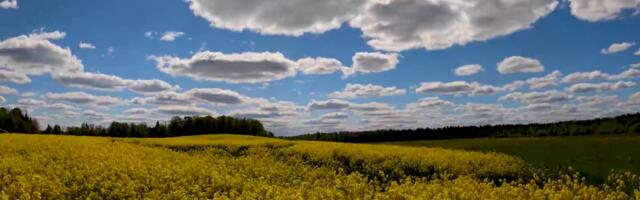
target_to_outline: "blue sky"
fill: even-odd
[[[0,0],[0,105],[26,108],[43,123],[74,125],[84,122],[103,124],[113,121],[154,122],[174,115],[221,114],[261,119],[277,135],[290,135],[318,131],[427,127],[455,125],[540,122],[610,116],[639,111],[640,103],[637,82],[640,75],[640,1],[618,0],[577,0],[563,1],[545,0],[439,1],[433,0],[269,1],[242,0],[230,2],[221,0],[163,1],[62,1]]]

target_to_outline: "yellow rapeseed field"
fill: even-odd
[[[500,154],[416,147],[406,147],[382,145],[347,144],[324,142],[295,142],[269,138],[229,135],[214,135],[151,139],[129,139],[67,136],[0,134],[0,199],[277,199],[640,199],[639,178],[632,174],[611,175],[608,185],[588,185],[578,175],[567,175],[553,179],[538,177],[523,160],[518,158]]]

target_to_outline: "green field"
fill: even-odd
[[[572,167],[572,168],[588,178],[590,182],[602,182],[612,170],[625,171],[630,171],[636,174],[640,173],[640,137],[634,136],[575,136],[573,137],[516,138],[498,138],[468,139],[442,140],[397,142],[387,143],[388,144],[415,146],[438,147],[479,151],[489,151],[503,153],[520,157],[537,168],[544,170],[545,173],[550,174]]]

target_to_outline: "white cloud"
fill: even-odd
[[[298,59],[297,63],[298,69],[304,74],[332,74],[340,70],[345,67],[339,60],[331,58],[325,58],[321,57],[311,58],[306,58]]]
[[[376,73],[390,70],[395,69],[399,62],[398,57],[400,55],[393,53],[367,52],[357,52],[352,58],[353,66],[350,68],[343,68],[343,72],[346,78],[347,77],[356,73]]]
[[[42,106],[49,109],[58,110],[66,110],[64,111],[73,110],[77,110],[77,108],[73,106],[67,104],[61,103],[49,103],[45,105]]]
[[[124,79],[117,76],[98,73],[84,72],[77,73],[64,73],[56,74],[52,77],[62,84],[67,86],[92,89],[112,91],[119,91],[125,88],[127,88],[135,92],[145,93],[150,92],[160,92],[180,89],[178,86],[173,86],[161,80],[156,79],[146,80],[142,80],[140,79],[136,80]]]
[[[333,119],[345,119],[349,117],[349,114],[344,112],[330,112],[332,113],[327,113],[320,116],[320,119],[326,120]]]
[[[90,94],[83,92],[68,92],[64,93],[46,93],[44,96],[46,99],[56,101],[64,101],[78,104],[82,104],[98,106],[110,106],[122,103],[120,99],[110,96],[98,96]]]
[[[174,41],[179,37],[183,36],[185,34],[184,32],[172,31],[168,31],[164,33],[160,38],[161,41],[169,42]]]
[[[612,95],[614,96],[599,96],[595,95],[597,96],[583,96],[577,97],[577,100],[581,102],[581,106],[593,107],[605,105],[609,105],[614,104],[619,102],[618,96]]]
[[[424,109],[432,109],[437,108],[454,106],[455,104],[452,102],[445,100],[443,100],[438,97],[427,97],[420,99],[417,101],[406,105],[406,108],[411,110]]]
[[[477,0],[467,1],[414,0],[337,0],[315,1],[311,0],[266,2],[254,0],[240,0],[232,1],[214,0],[210,1],[194,0],[190,2],[190,7],[194,14],[208,20],[213,27],[238,31],[249,30],[263,34],[298,36],[308,33],[320,33],[339,28],[343,22],[349,22],[350,26],[361,29],[370,46],[380,50],[399,51],[416,48],[443,49],[455,45],[463,45],[475,41],[483,41],[510,34],[517,31],[530,28],[534,22],[547,15],[556,8],[558,2],[554,0],[517,0],[511,1],[493,0],[489,2]]]
[[[17,90],[16,89],[1,85],[0,86],[0,94],[17,94]]]
[[[527,93],[517,92],[510,93],[504,96],[500,97],[500,100],[516,100],[520,101],[524,103],[532,104],[537,103],[553,103],[571,100],[571,99],[575,98],[573,96],[563,92],[555,90],[549,90],[551,91],[537,92],[531,92]]]
[[[635,64],[630,64],[629,67],[632,68],[636,69],[640,69],[640,63],[633,63]]]
[[[604,54],[612,54],[622,52],[627,50],[636,45],[634,44],[636,43],[623,42],[621,43],[617,43],[611,44],[608,48],[604,49],[601,50],[601,53]]]
[[[640,69],[632,68],[618,74],[610,74],[602,72],[598,70],[593,71],[589,72],[577,72],[569,74],[562,79],[562,82],[569,83],[575,82],[595,80],[599,79],[610,80],[617,80],[630,79],[640,77]]]
[[[2,96],[0,96],[0,104],[7,102],[6,101],[6,99]]]
[[[350,22],[352,27],[360,28],[363,32],[365,37],[369,39],[368,44],[377,49],[396,51],[418,48],[424,48],[432,50],[449,48],[454,45],[464,45],[470,42],[483,41],[510,34],[519,30],[527,29],[536,21],[553,11],[558,3],[554,0],[515,0],[511,1],[493,0],[450,1],[428,0],[372,0],[367,4],[366,9]]]
[[[143,97],[136,97],[131,99],[131,103],[135,104],[144,105],[148,104],[163,105],[191,105],[195,103],[191,97],[191,96],[173,91],[164,91],[166,92],[155,93],[151,95]]]
[[[578,18],[584,20],[592,22],[611,20],[617,18],[624,10],[629,9],[636,9],[640,8],[640,0],[570,0],[571,13]]]
[[[124,111],[125,114],[136,115],[145,115],[150,113],[151,111],[149,109],[143,108],[131,108]]]
[[[361,104],[350,103],[348,109],[359,112],[371,112],[387,110],[391,110],[394,108],[393,107],[387,104],[378,102],[369,102],[367,103],[359,103]]]
[[[83,70],[82,62],[74,56],[68,48],[63,48],[51,42],[50,40],[62,39],[66,34],[63,32],[56,31],[54,32],[40,32],[9,38],[0,42],[0,66],[7,67],[11,70],[29,75],[40,75],[46,73],[78,72]]]
[[[464,65],[459,67],[455,69],[455,75],[458,76],[470,76],[481,72],[485,70],[484,69],[481,65],[477,64],[472,64],[468,65]]]
[[[53,78],[63,85],[74,87],[87,88],[105,90],[120,90],[126,86],[126,81],[118,76],[102,74],[98,73],[82,72],[77,73],[63,73],[55,74]]]
[[[461,94],[465,93],[469,95],[486,95],[504,91],[509,91],[514,90],[521,84],[507,84],[501,87],[494,86],[490,85],[483,85],[479,83],[475,82],[470,83],[465,81],[441,82],[422,82],[419,87],[415,89],[415,93],[425,93],[448,94]]]
[[[620,82],[611,83],[607,82],[603,83],[581,83],[575,84],[566,89],[568,91],[574,93],[581,93],[597,91],[599,92],[617,90],[625,89],[637,86],[635,82],[631,82],[619,81]]]
[[[169,56],[153,56],[149,57],[157,63],[156,67],[163,72],[175,76],[187,76],[197,80],[220,81],[231,83],[260,83],[284,79],[285,78],[295,76],[296,72],[296,63],[286,58],[280,53],[262,52],[264,53],[248,52],[237,54],[226,54],[219,52],[212,52],[206,51],[197,53],[190,58],[185,59]]]
[[[205,108],[197,107],[193,106],[175,105],[168,105],[166,106],[162,106],[155,109],[155,111],[161,113],[161,114],[176,115],[183,116],[202,115],[216,115],[216,112]]]
[[[270,35],[276,34],[281,35],[299,36],[305,33],[322,33],[332,29],[336,29],[345,21],[353,17],[358,10],[363,6],[366,0],[328,0],[324,1],[310,0],[284,1],[271,2],[256,0],[236,0],[232,1],[220,0],[191,0],[190,7],[194,14],[203,18],[210,22],[212,27],[222,28],[237,31],[249,30]]]
[[[17,0],[2,0],[4,1],[0,1],[0,8],[3,9],[18,9],[18,5]]]
[[[178,90],[181,88],[178,86],[173,86],[170,84],[164,81],[157,79],[151,79],[147,80],[143,79],[138,79],[136,80],[127,80],[126,82],[129,89],[135,92],[146,93],[150,93],[168,91],[173,91]]]
[[[79,44],[79,48],[84,49],[96,49],[96,46],[92,44],[87,42],[87,43],[81,41]]]
[[[604,73],[598,70],[594,70],[596,71],[586,72],[576,72],[566,75],[562,80],[562,82],[568,83],[588,80],[603,79],[607,79],[612,75],[605,73]]]
[[[14,70],[9,70],[0,68],[0,81],[5,81],[21,84],[31,83],[31,79],[25,74]]]
[[[526,81],[529,86],[529,88],[534,89],[539,89],[552,86],[556,86],[558,84],[559,80],[559,79],[562,75],[562,73],[556,70],[549,74],[543,77],[537,77],[531,78]]]
[[[330,100],[322,101],[316,101],[314,100],[309,103],[307,107],[311,110],[316,110],[335,109],[341,109],[348,108],[351,104],[350,102],[342,100],[336,99],[328,99]]]
[[[636,56],[640,56],[640,49],[639,49],[633,54]]]
[[[385,87],[378,85],[369,84],[365,85],[357,84],[352,84],[348,83],[343,91],[337,91],[330,94],[329,95],[330,98],[341,98],[345,99],[366,98],[376,97],[395,96],[401,96],[406,94],[406,90],[393,87]]]
[[[41,100],[29,98],[24,98],[26,99],[19,99],[17,102],[17,103],[19,106],[20,107],[27,107],[31,108],[35,107],[39,107],[43,106],[47,104],[47,102]]]
[[[498,64],[497,70],[502,74],[525,73],[541,72],[544,71],[544,66],[538,60],[531,58],[524,57],[518,56],[513,56],[506,58],[499,63]]]
[[[248,100],[248,98],[234,91],[215,88],[211,88],[203,89],[197,88],[198,89],[193,89],[184,93],[194,98],[205,101],[209,103],[224,104],[239,104],[244,102]]]

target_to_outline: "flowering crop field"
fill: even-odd
[[[554,178],[547,178],[536,175],[536,170],[519,158],[502,154],[436,148],[320,142],[290,141],[260,137],[229,135],[212,135],[149,139],[131,139],[67,136],[0,134],[0,199],[352,199],[640,199],[640,179],[631,173],[610,175],[608,183],[600,185],[588,185],[579,174],[564,175]]]

